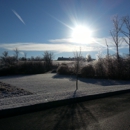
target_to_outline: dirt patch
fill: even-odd
[[[11,97],[15,97],[20,96],[33,94],[30,92],[26,91],[23,89],[18,88],[9,84],[6,84],[2,82],[0,82],[0,99],[5,98]]]

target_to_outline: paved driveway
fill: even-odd
[[[128,93],[129,94],[125,94],[101,99],[93,100],[85,102],[78,103],[50,109],[33,113],[26,114],[7,118],[1,119],[0,120],[0,129],[3,130],[130,130],[130,94]]]

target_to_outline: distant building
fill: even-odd
[[[62,57],[58,57],[58,59],[56,60],[61,61],[71,61],[73,59],[69,57],[70,58]]]
[[[68,57],[58,57],[58,59],[56,60],[61,61],[74,61],[76,59],[74,57],[70,58],[72,57],[66,58]],[[87,59],[83,57],[81,57],[83,61],[87,61]],[[94,61],[96,59],[91,59],[91,61]]]
[[[67,58],[65,57],[57,57],[59,58],[56,60],[60,61],[74,61],[76,59],[74,57],[70,58],[72,57]],[[82,57],[82,58],[85,62],[85,58]]]

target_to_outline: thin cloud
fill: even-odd
[[[54,43],[70,43],[70,39],[53,39],[49,40],[49,42]]]
[[[108,37],[109,38],[95,38],[95,41],[93,43],[89,44],[78,44],[72,43],[68,40],[70,39],[52,39],[48,41],[50,42],[46,43],[11,43],[7,44],[7,43],[0,44],[0,48],[3,48],[9,50],[13,50],[14,48],[18,48],[22,51],[44,51],[49,50],[47,51],[63,52],[73,52],[77,50],[81,47],[82,51],[90,52],[101,51],[105,51],[107,47],[106,48],[105,39],[107,39],[109,47],[110,50],[114,52],[115,52],[116,47],[115,49],[115,46],[111,43],[113,42],[112,38]],[[128,46],[124,41],[121,46],[120,45],[119,49],[128,48]]]
[[[24,24],[26,23],[24,21],[19,14],[14,10],[12,10],[12,11],[20,21]]]
[[[75,44],[79,45],[80,43],[80,45],[85,44],[90,44],[94,42],[92,41],[86,42],[88,41],[84,42],[81,42],[81,44],[78,40],[77,42],[75,41],[71,38],[65,38],[67,39],[63,38],[65,39],[53,39],[49,40],[49,42],[54,43],[64,43],[69,44],[67,43],[71,44]]]
[[[21,55],[24,55],[24,52],[20,52]]]
[[[59,44],[53,44],[49,43],[51,44],[43,43],[12,43],[8,44],[0,44],[0,48],[3,48],[9,50],[13,50],[13,49],[18,47],[20,49],[18,50],[25,51],[46,51],[46,50],[50,51],[65,52],[74,52],[75,50],[79,50],[79,45],[67,44],[62,44],[62,45],[58,43]],[[82,51],[93,51],[96,49],[93,47],[86,47],[85,45],[83,46],[84,45],[80,46],[82,49]]]

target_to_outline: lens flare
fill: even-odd
[[[71,36],[72,42],[81,43],[88,43],[92,42],[93,39],[92,34],[93,31],[85,26],[79,25],[77,26],[76,27],[72,29],[72,33]]]

